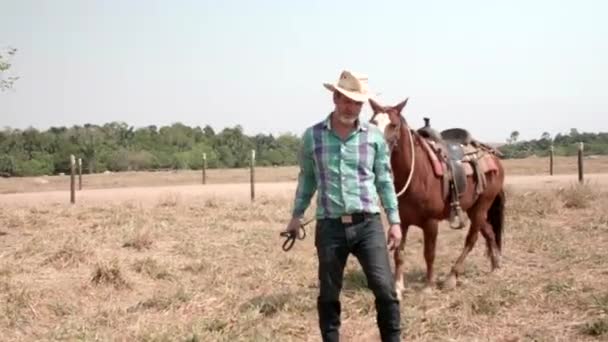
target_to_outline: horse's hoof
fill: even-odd
[[[495,266],[491,268],[491,274],[496,275],[500,275],[502,272],[503,268],[500,267],[500,265],[496,266]]]
[[[431,285],[425,285],[421,292],[425,295],[432,295],[433,293],[433,289]]]
[[[501,261],[499,256],[496,256],[492,261],[492,271],[495,271],[500,269],[501,267]]]
[[[444,283],[444,288],[450,290],[448,289],[453,289],[456,287],[457,283],[456,277],[452,274],[450,274]]]
[[[398,300],[401,301],[402,295],[405,290],[403,283],[400,283],[400,282],[396,284],[395,288]]]

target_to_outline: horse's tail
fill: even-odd
[[[489,210],[488,215],[488,220],[492,227],[495,237],[495,241],[499,251],[502,251],[502,243],[504,224],[505,199],[505,194],[504,190],[501,190],[494,200]]]

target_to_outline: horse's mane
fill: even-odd
[[[403,115],[399,114],[399,117],[402,125],[405,125],[410,131],[415,143],[417,143],[419,139],[420,139],[424,138],[419,134],[417,130],[410,127],[405,118]]]

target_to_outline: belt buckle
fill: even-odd
[[[341,222],[344,224],[351,224],[353,222],[353,218],[352,215],[342,215],[341,218]]]

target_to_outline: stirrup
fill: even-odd
[[[457,204],[456,204],[452,206],[452,209],[450,213],[450,228],[458,230],[464,228],[466,224],[466,221],[464,217],[463,218],[463,213],[461,207]]]

